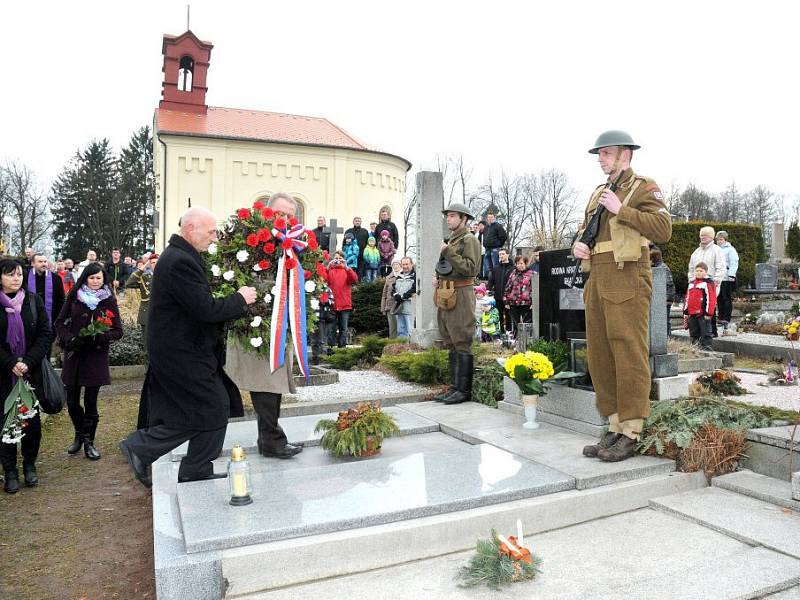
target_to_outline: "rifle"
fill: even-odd
[[[606,209],[604,205],[598,204],[587,225],[580,237],[579,242],[586,244],[591,250],[595,247],[600,226],[600,220]],[[613,182],[609,182],[604,188],[616,192],[619,184],[626,170],[622,170]],[[569,288],[573,288],[580,264],[580,260],[576,258],[576,264],[569,283]]]

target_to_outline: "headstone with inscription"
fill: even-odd
[[[585,333],[585,320],[583,294],[584,274],[579,272],[576,278],[575,287],[569,288],[571,276],[576,267],[575,261],[571,258],[569,248],[559,250],[540,252],[539,290],[538,296],[538,313],[539,335],[550,340],[559,339],[566,341],[570,337],[583,337]],[[571,335],[576,333],[582,334],[579,336]]]
[[[759,291],[777,291],[778,267],[775,265],[767,263],[757,263],[756,266],[755,282],[756,282],[755,288]]]

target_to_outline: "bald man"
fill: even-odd
[[[219,299],[212,296],[201,255],[217,237],[217,223],[214,214],[202,207],[192,207],[181,218],[180,234],[171,235],[168,246],[160,256],[153,278],[148,319],[148,345],[150,360],[141,400],[148,408],[148,427],[136,431],[119,444],[137,479],[147,487],[152,485],[146,468],[157,459],[188,440],[188,451],[179,468],[178,482],[225,477],[214,474],[212,462],[221,452],[229,416],[243,416],[241,399],[236,388],[222,371],[221,325],[227,321],[242,317],[256,298],[256,289],[242,286],[235,294]]]

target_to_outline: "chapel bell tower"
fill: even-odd
[[[186,32],[178,36],[164,35],[162,46],[164,80],[162,86],[162,97],[158,108],[198,113],[205,113],[208,107],[206,103],[207,79],[211,51],[213,47],[211,43],[200,40],[188,29]]]

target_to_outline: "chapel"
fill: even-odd
[[[297,200],[300,220],[309,228],[315,228],[318,215],[335,220],[345,229],[351,226],[353,217],[361,216],[364,228],[377,219],[381,208],[388,207],[403,239],[402,220],[406,174],[411,165],[407,159],[371,147],[325,118],[246,109],[207,106],[206,100],[212,44],[197,37],[189,30],[178,36],[164,35],[162,46],[164,76],[160,102],[153,119],[156,196],[156,248],[163,248],[172,233],[177,232],[179,216],[190,206],[206,206],[222,219],[236,210],[279,191],[287,192]]]

